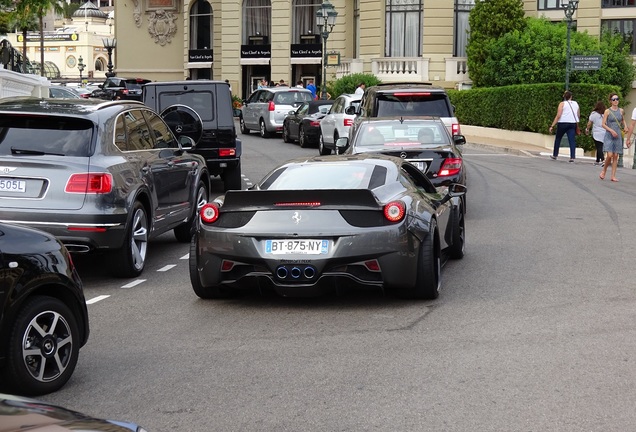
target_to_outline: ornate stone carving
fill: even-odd
[[[142,18],[141,9],[139,5],[139,0],[133,0],[134,9],[133,10],[133,16],[136,27],[140,28],[142,23]]]
[[[150,13],[148,31],[154,37],[155,42],[163,46],[170,42],[176,33],[177,29],[175,22],[177,18],[177,16],[162,9]]]

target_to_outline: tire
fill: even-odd
[[[453,259],[463,259],[465,252],[465,213],[460,203],[453,215],[452,238],[452,244],[449,248],[449,256]]]
[[[284,123],[283,127],[282,136],[283,142],[288,143],[289,143],[292,141],[289,137],[288,123]]]
[[[319,137],[319,141],[318,150],[320,155],[329,155],[331,154],[331,150],[330,149],[325,147],[322,133],[320,133]]]
[[[135,202],[131,212],[132,216],[127,232],[123,247],[113,254],[114,267],[113,269],[116,276],[121,277],[130,278],[139,276],[143,271],[145,265],[149,235],[148,218],[145,207],[139,202]]]
[[[190,220],[174,228],[175,237],[179,243],[189,243],[194,233],[195,221],[198,216],[199,210],[209,201],[209,193],[204,181],[200,180],[197,188],[193,212]]]
[[[250,133],[250,131],[246,126],[242,114],[239,119],[241,133],[247,135],[251,134]]]
[[[26,302],[18,314],[10,333],[4,381],[12,389],[17,393],[30,396],[47,394],[60,389],[70,378],[77,364],[80,345],[80,335],[78,323],[68,306],[58,299],[46,296],[35,296]]]
[[[309,144],[308,140],[305,134],[305,131],[303,126],[300,126],[299,131],[299,146],[302,148],[306,148],[310,145]]]
[[[270,133],[266,128],[265,122],[262,118],[259,123],[260,136],[263,138],[268,138],[270,137]]]
[[[441,286],[441,257],[439,237],[436,221],[432,220],[429,233],[421,243],[418,258],[416,281],[414,287],[410,290],[401,291],[401,295],[406,298],[417,299],[436,299],[439,295],[439,290]]]
[[[203,286],[200,281],[197,265],[197,240],[196,235],[192,237],[190,244],[189,261],[189,272],[191,284],[194,291],[197,296],[203,299],[218,299],[230,297],[231,293],[230,291],[223,287],[215,286]]]
[[[241,166],[239,161],[236,167],[232,168],[226,168],[223,173],[222,176],[224,184],[224,191],[231,190],[241,190],[242,186],[241,177]]]

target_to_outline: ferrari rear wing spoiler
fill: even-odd
[[[271,209],[336,208],[340,210],[381,210],[382,206],[371,191],[367,189],[348,189],[344,190],[337,189],[333,190],[231,190],[226,192],[224,202],[220,209],[221,212],[252,211]]]

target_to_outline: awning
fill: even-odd
[[[269,65],[271,59],[269,58],[241,58],[240,60],[240,64],[243,65]]]
[[[319,57],[301,57],[299,58],[291,58],[291,64],[321,64],[321,60],[323,60]]]

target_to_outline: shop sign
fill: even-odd
[[[241,45],[241,58],[271,58],[271,45]]]
[[[213,49],[195,49],[193,50],[189,50],[188,55],[188,63],[207,62],[213,62]]]
[[[290,48],[290,54],[291,58],[322,58],[322,48],[321,44],[292,44]]]

